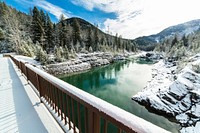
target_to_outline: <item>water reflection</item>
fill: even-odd
[[[105,86],[105,85],[114,84],[117,82],[117,76],[120,70],[123,69],[127,62],[127,67],[129,63],[130,65],[130,60],[128,63],[128,61],[126,62],[121,62],[117,63],[104,67],[93,69],[93,70],[88,72],[75,75],[69,76],[67,76],[63,78],[60,78],[72,84],[74,84],[78,87],[84,89],[96,89]],[[78,81],[78,85],[77,83]]]
[[[142,64],[135,63],[134,61],[125,61],[121,62],[115,63],[105,67],[97,68],[87,72],[79,74],[68,76],[62,77],[61,79],[83,90],[119,107],[129,112],[145,119],[159,126],[171,131],[172,132],[177,132],[178,125],[174,123],[170,122],[165,118],[161,116],[151,113],[150,113],[142,106],[131,100],[131,97],[143,88],[146,84],[151,78],[151,71],[152,65],[142,63]]]

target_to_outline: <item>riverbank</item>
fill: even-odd
[[[76,59],[69,59],[68,61],[60,63],[46,65],[44,68],[47,72],[53,75],[60,75],[76,73],[88,70],[92,68],[102,66],[107,65],[116,61],[123,60],[127,59],[129,56],[133,55],[133,53],[115,54],[115,55],[111,53],[107,52],[95,52],[93,53],[85,54],[81,53],[77,54],[75,58]]]
[[[200,126],[200,75],[199,71],[200,59],[200,54],[198,54],[188,59],[184,68],[176,74],[177,69],[178,69],[175,62],[168,62],[161,60],[154,65],[154,69],[152,71],[152,79],[143,90],[132,97],[133,100],[145,106],[149,109],[154,112],[168,117],[169,118],[175,119],[175,121],[181,125],[180,132],[183,133],[195,133],[199,132]]]

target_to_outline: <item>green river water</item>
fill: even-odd
[[[151,73],[152,65],[143,62],[137,63],[134,61],[122,61],[124,62],[119,62],[106,66],[98,68],[93,69],[89,71],[73,75],[63,76],[59,78],[89,93],[104,100],[125,110],[150,122],[163,128],[174,133],[178,133],[178,125],[170,121],[164,117],[149,112],[146,108],[131,100],[131,97],[142,89],[147,83],[151,78]]]

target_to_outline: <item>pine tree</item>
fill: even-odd
[[[173,40],[172,39],[171,47],[173,47],[177,42],[178,44],[178,38],[176,34]]]
[[[0,2],[0,14],[5,15],[8,8],[6,4],[4,3],[6,2],[2,2],[1,4]]]
[[[47,47],[47,51],[51,51],[52,50],[54,46],[53,45],[53,39],[54,41],[53,34],[53,23],[52,23],[50,18],[48,14],[46,14],[46,35]]]
[[[40,42],[44,50],[47,50],[47,45],[48,45],[46,40],[47,36],[46,38],[46,33],[47,19],[45,14],[43,10],[40,10],[40,22],[39,20],[42,29],[41,30]]]
[[[43,10],[40,10],[40,18],[41,24],[44,28],[46,25],[46,21],[47,19],[45,14]]]
[[[99,49],[99,39],[100,41],[99,36],[98,27],[99,26],[95,27],[94,34],[94,38],[93,49],[94,51],[98,51]]]
[[[113,46],[113,50],[116,51],[118,48],[118,33],[116,33],[114,40]]]
[[[38,7],[34,7],[33,11],[32,22],[32,27],[31,28],[33,33],[33,37],[31,38],[33,38],[33,42],[36,43],[37,42],[41,43],[42,33],[43,35],[43,29],[42,24],[40,18],[40,13],[37,8]]]
[[[89,50],[89,49],[92,45],[92,32],[91,27],[89,27],[87,33],[88,31],[87,35],[86,46],[86,50],[90,51]]]
[[[56,47],[55,45],[54,52],[56,53],[54,53],[56,61],[59,62],[63,61],[62,60],[62,54],[63,52],[62,47]]]
[[[63,58],[68,59],[69,57],[69,51],[67,47],[65,46],[63,50],[63,56],[62,54]]]
[[[65,20],[66,19],[63,14],[61,14],[59,22],[61,22]]]
[[[79,23],[77,19],[74,19],[73,26],[73,42],[75,49],[76,47],[76,52],[78,52],[78,47],[80,46],[77,46],[79,41],[80,44],[81,38],[80,31],[80,27]]]
[[[0,41],[3,40],[4,40],[4,34],[2,29],[0,27]]]
[[[60,43],[59,43],[61,47],[64,47],[66,44],[66,35],[67,29],[65,24],[64,21],[59,22],[61,23],[59,26],[59,39]]]
[[[55,44],[54,47],[56,46],[60,46],[59,33],[59,28],[60,27],[56,26],[55,22],[53,25],[53,43]]]
[[[118,38],[117,45],[117,49],[119,49],[117,50],[122,49],[122,38],[121,34]]]
[[[57,30],[57,35],[58,33],[57,38],[57,39],[59,46],[64,47],[65,43],[65,31],[64,31],[66,27],[65,28],[65,23],[64,22],[65,18],[63,14],[61,14],[58,27]]]
[[[48,57],[46,51],[44,51],[40,44],[36,43],[36,60],[40,61],[42,64],[46,64],[48,59]]]
[[[185,46],[187,47],[189,45],[188,43],[188,39],[185,34],[182,38],[184,45]]]

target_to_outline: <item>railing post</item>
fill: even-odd
[[[93,112],[93,116],[94,128],[94,133],[100,133],[100,118],[98,114],[94,113]]]
[[[24,70],[25,72],[24,73],[27,79],[27,69],[26,64],[29,62],[24,62],[24,68],[25,66]]]
[[[20,66],[21,74],[23,74],[22,66],[22,62],[20,60]]]
[[[104,133],[107,133],[107,125],[108,123],[106,119],[104,119],[104,125],[103,129]]]
[[[122,131],[119,127],[117,133],[122,133]]]
[[[25,66],[26,73],[27,81],[27,83],[29,79],[28,70],[27,66]]]
[[[88,133],[93,133],[93,112],[89,109],[87,109],[87,114],[88,120],[87,118],[88,122],[87,120],[88,124],[87,125],[88,127],[87,126],[88,130]]]
[[[42,94],[41,87],[39,78],[38,74],[36,74],[37,82],[37,87],[39,92],[40,100],[41,104],[42,102],[42,98],[41,100]]]
[[[100,117],[94,112],[89,109],[88,110],[88,133],[100,133]]]

